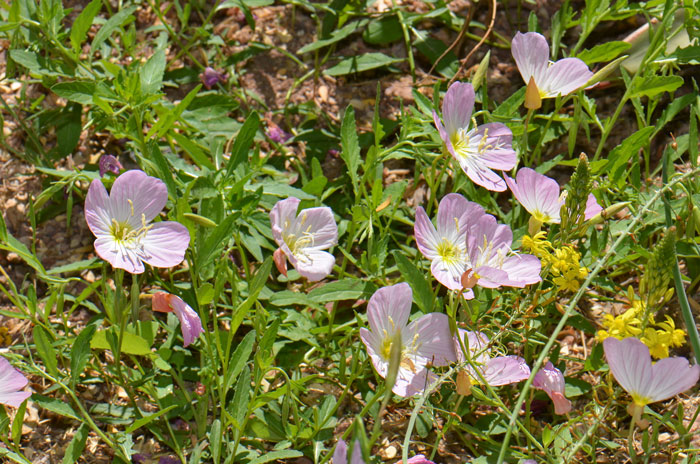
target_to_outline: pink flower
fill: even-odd
[[[89,188],[85,203],[85,213],[87,224],[92,232],[97,238],[94,245],[98,255],[114,267],[123,269],[133,274],[138,274],[144,271],[143,261],[155,267],[171,267],[180,264],[183,260],[190,238],[188,230],[178,222],[166,221],[151,224],[152,220],[157,217],[167,202],[167,190],[163,182],[138,170],[130,170],[119,176],[115,181],[109,196],[101,180],[93,180]]]
[[[299,273],[310,281],[318,281],[329,275],[335,262],[333,255],[322,250],[328,249],[337,242],[337,228],[331,208],[325,207],[316,207],[302,210],[297,217],[297,211],[300,200],[293,197],[277,202],[270,213],[273,237],[280,248],[275,252],[275,262],[280,271],[286,276],[286,258]]]
[[[204,86],[208,89],[210,89],[218,83],[221,82],[225,82],[228,78],[227,74],[216,71],[215,69],[207,66],[199,76]]]
[[[512,231],[507,225],[499,224],[492,215],[485,214],[478,219],[467,235],[467,268],[472,270],[477,284],[486,288],[496,288],[500,286],[523,287],[540,281],[541,262],[537,257],[527,254],[516,254],[511,251],[510,247],[512,243]]]
[[[25,400],[31,396],[31,392],[19,391],[28,384],[27,378],[18,370],[13,367],[4,357],[0,357],[0,403],[8,405],[16,408],[20,406]]]
[[[528,168],[521,168],[517,172],[515,181],[505,174],[505,181],[516,198],[535,219],[541,223],[560,223],[560,212],[565,200],[565,193],[560,194],[559,184],[553,179]],[[602,207],[598,204],[594,195],[590,194],[586,205],[585,216],[586,221],[602,211]]]
[[[652,365],[649,348],[639,340],[632,337],[619,340],[613,337],[609,337],[603,341],[604,350],[611,372],[620,385],[631,395],[635,405],[642,407],[648,404],[668,399],[690,388],[696,384],[700,376],[700,366],[696,365],[691,366],[686,358],[678,357],[671,357],[662,359]]]
[[[99,171],[100,177],[104,177],[107,172],[111,172],[118,176],[123,167],[116,157],[112,155],[102,155],[99,160]]]
[[[203,329],[200,318],[196,312],[180,298],[175,295],[164,292],[158,292],[153,295],[152,307],[154,311],[165,312],[174,312],[177,317],[180,321],[183,338],[183,346],[186,347],[194,341],[203,331]]]
[[[540,98],[552,98],[560,95],[567,95],[577,90],[586,84],[593,75],[584,62],[577,58],[564,58],[550,65],[549,58],[550,53],[549,46],[546,40],[541,34],[534,32],[522,33],[518,32],[513,39],[511,49],[514,59],[524,81],[528,85],[532,77]]]
[[[424,455],[420,454],[419,454],[407,460],[407,464],[435,464],[435,463],[427,459]],[[398,464],[402,461],[399,461],[395,464]]]
[[[435,111],[433,113],[434,121],[448,152],[456,159],[467,176],[475,183],[493,191],[504,191],[506,186],[502,178],[491,169],[510,170],[516,166],[516,154],[512,147],[512,133],[508,127],[499,123],[490,123],[469,129],[475,98],[474,90],[471,84],[456,82],[449,87],[445,95],[442,108],[443,112],[444,127]]]
[[[333,464],[365,464],[363,459],[362,452],[359,440],[355,440],[354,443],[351,458],[349,461],[347,458],[347,446],[344,440],[339,439],[334,452],[333,457]]]
[[[532,385],[533,387],[544,391],[550,398],[553,402],[555,409],[555,413],[560,415],[568,413],[572,407],[571,403],[565,396],[565,380],[561,371],[554,366],[550,361],[545,366],[535,374]]]
[[[445,314],[435,313],[426,314],[408,325],[412,299],[412,290],[408,284],[402,283],[377,290],[369,300],[367,314],[370,329],[360,328],[360,335],[377,372],[384,379],[388,372],[392,342],[397,338],[401,340],[401,360],[393,392],[400,396],[407,397],[422,392],[429,382],[434,381],[435,377],[426,367],[428,363],[438,366],[444,366],[456,360],[449,327],[448,319]]]
[[[493,353],[489,345],[489,338],[484,334],[480,332],[467,331],[460,328],[453,338],[458,363],[469,362],[466,368],[472,381],[477,384],[482,383],[482,377],[489,386],[500,386],[519,382],[528,378],[530,374],[530,370],[523,358],[513,355],[492,357]],[[465,356],[459,338],[469,352],[469,359]]]
[[[461,195],[452,193],[443,197],[439,204],[437,218],[437,230],[430,221],[422,207],[417,208],[414,231],[417,247],[425,257],[431,261],[431,271],[436,280],[451,290],[462,291],[463,287],[461,279],[467,268],[466,258],[467,254],[466,237],[470,228],[485,212],[480,205],[468,201]]]

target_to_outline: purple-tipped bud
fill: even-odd
[[[274,142],[279,143],[284,143],[292,137],[292,135],[288,133],[275,124],[273,123],[268,123],[268,129],[267,134],[270,139]]]
[[[205,69],[199,76],[204,86],[208,89],[210,89],[218,83],[226,81],[228,79],[228,75],[217,71],[213,68],[207,66]]]
[[[117,158],[111,155],[102,155],[99,160],[99,171],[100,177],[104,177],[107,172],[111,172],[116,175],[120,175],[120,171],[124,169],[120,162],[119,162]]]

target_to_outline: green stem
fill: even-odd
[[[572,315],[577,304],[594,278],[598,275],[607,262],[616,252],[621,243],[626,240],[631,232],[650,208],[664,193],[676,184],[700,173],[700,169],[695,169],[668,182],[648,200],[628,226],[614,243],[588,276],[567,306],[559,322],[532,368],[530,376],[523,387],[511,414],[506,432],[496,464],[503,464],[518,416],[536,373],[538,372],[556,340],[558,335],[563,329],[568,319]]]
[[[691,309],[683,283],[676,252],[674,246],[674,256],[672,265],[672,269],[676,293],[677,294],[682,316],[688,333],[688,337],[695,356],[696,362],[700,364],[700,335]],[[666,233],[674,233],[670,229],[673,225],[673,221],[671,211],[669,192],[667,191],[663,197],[666,225],[669,229]],[[662,163],[662,182],[665,186],[668,182],[669,159],[666,150],[664,152]]]

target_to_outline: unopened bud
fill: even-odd
[[[205,217],[192,213],[184,213],[182,216],[194,222],[199,225],[210,228],[214,228],[218,225],[213,221]]]
[[[286,256],[282,249],[278,248],[273,254],[273,260],[277,268],[280,273],[287,277],[287,261]]]
[[[526,89],[524,106],[528,109],[533,110],[539,109],[542,106],[541,101],[541,97],[533,76],[531,76]]]
[[[480,276],[477,274],[470,268],[463,273],[461,277],[461,284],[464,289],[470,289],[474,287],[479,280]]]
[[[471,390],[472,384],[470,378],[468,374],[465,370],[459,370],[457,374],[456,385],[456,390],[459,395],[463,396],[467,396],[471,395]]]
[[[588,224],[591,225],[599,224],[615,215],[626,207],[632,203],[629,202],[619,202],[606,208],[599,213],[588,220]]]

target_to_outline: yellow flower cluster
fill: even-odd
[[[522,240],[523,247],[531,252],[543,261],[543,266],[549,265],[550,272],[554,277],[553,281],[560,291],[569,291],[574,292],[578,290],[582,281],[588,274],[588,269],[580,265],[581,254],[572,246],[566,245],[560,248],[553,248],[550,242],[546,240],[546,235],[544,231],[541,231],[532,236],[525,235]]]
[[[673,320],[668,315],[664,322],[656,323],[652,314],[648,315],[647,323],[643,324],[644,315],[646,306],[642,300],[637,298],[630,287],[628,294],[630,298],[630,307],[622,314],[615,316],[605,314],[602,324],[606,329],[597,331],[596,338],[600,342],[609,337],[620,339],[631,337],[637,337],[648,347],[652,356],[658,360],[669,356],[669,348],[682,346],[685,340],[685,332],[681,329],[677,329]]]

